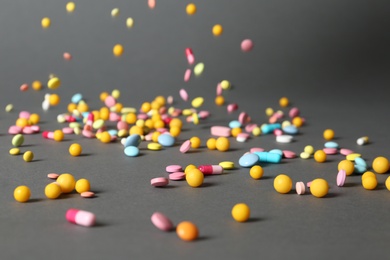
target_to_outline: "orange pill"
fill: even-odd
[[[192,241],[198,238],[198,229],[196,225],[191,222],[187,221],[182,221],[184,222],[179,223],[176,229],[177,236],[178,235],[182,240],[187,241]]]

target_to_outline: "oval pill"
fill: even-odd
[[[82,210],[72,208],[67,211],[65,216],[68,221],[75,224],[87,227],[93,226],[95,224],[96,220],[96,218],[94,214],[90,212]]]
[[[357,153],[351,153],[353,154],[348,154],[346,157],[347,160],[352,161],[356,161],[354,160],[358,157],[361,157],[361,154]]]
[[[183,172],[174,172],[170,174],[169,175],[169,179],[172,180],[176,181],[180,180],[184,180],[185,178],[185,173]]]
[[[231,134],[231,129],[229,127],[219,126],[213,126],[209,129],[211,130],[211,135],[215,136],[224,137],[229,137]]]
[[[293,136],[289,135],[278,135],[280,136],[276,136],[276,141],[280,143],[291,143],[293,140]]]
[[[344,155],[345,156],[349,155],[350,154],[354,153],[355,152],[349,149],[343,148],[340,149],[340,154]]]
[[[139,155],[139,151],[138,147],[134,146],[127,146],[124,150],[125,155],[131,157],[135,157]]]
[[[169,134],[164,134],[166,133],[159,135],[158,138],[158,144],[159,142],[162,146],[169,147],[170,147],[174,145],[175,141],[174,137]]]
[[[95,193],[91,191],[83,191],[85,192],[81,192],[80,195],[81,197],[86,198],[91,198],[95,197]]]
[[[338,171],[340,172],[338,172],[336,180],[337,186],[341,187],[342,185],[343,187],[346,179],[346,171],[342,169],[340,170]]]
[[[149,143],[147,146],[148,149],[151,150],[157,151],[162,149],[162,145],[161,145],[158,143]]]
[[[220,162],[219,165],[223,167],[223,169],[234,169],[234,166],[235,168],[234,162],[228,161],[222,161],[224,162]]]
[[[203,73],[205,65],[203,64],[205,63],[200,63],[196,64],[193,70],[195,75],[198,76],[199,76]]]
[[[338,152],[337,148],[323,148],[323,150],[326,154],[331,155],[337,154]]]
[[[20,153],[20,149],[18,148],[12,148],[9,150],[9,154],[12,155],[19,155]]]
[[[339,146],[338,143],[332,141],[328,141],[330,142],[327,142],[324,144],[325,148],[336,148],[336,150]]]
[[[16,134],[12,139],[12,144],[13,146],[18,147],[22,145],[24,141],[24,136],[21,134]]]
[[[253,153],[247,153],[249,154],[244,154],[239,160],[239,165],[242,167],[251,167],[256,164],[259,160],[259,156]]]
[[[134,146],[138,147],[142,141],[141,136],[137,134],[133,134],[127,137],[125,142],[124,147],[133,146]]]
[[[305,194],[305,184],[302,182],[297,182],[295,187],[296,189],[296,191],[298,195],[302,195]]]
[[[182,167],[183,166],[177,165],[170,165],[166,166],[166,172],[171,173],[175,172],[179,172],[183,170]]]
[[[300,152],[300,158],[305,159],[309,159],[311,155],[310,154],[306,152],[302,152],[301,154]]]
[[[204,101],[204,98],[202,97],[196,97],[198,98],[194,98],[191,103],[191,105],[195,108],[197,108],[203,105]]]
[[[163,231],[169,231],[173,229],[173,225],[171,220],[163,214],[160,212],[156,212],[151,216],[151,220],[154,225],[159,229]]]

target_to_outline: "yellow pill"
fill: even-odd
[[[314,151],[315,151],[313,146],[309,145],[307,145],[306,147],[305,145],[304,152],[309,154],[310,154],[310,155],[314,153]]]
[[[181,128],[182,128],[183,122],[178,118],[174,118],[170,121],[169,125],[170,127],[177,126]]]
[[[13,109],[13,105],[12,104],[8,104],[5,108],[6,113],[7,112],[11,112]]]
[[[58,142],[62,141],[64,138],[64,132],[63,134],[62,130],[55,130],[53,135],[53,139]]]
[[[250,176],[254,179],[259,179],[263,176],[263,172],[264,172],[262,167],[258,165],[254,165],[256,166],[252,166],[250,170]]]
[[[40,119],[40,116],[38,114],[34,113],[30,115],[29,120],[31,123],[31,124],[35,124],[34,125],[39,123]]]
[[[352,154],[348,154],[346,157],[347,160],[351,161],[355,161],[355,160],[357,157],[361,157],[361,154],[357,153],[351,153]]]
[[[9,154],[12,155],[19,155],[20,153],[20,149],[18,148],[12,148],[9,150]]]
[[[219,24],[217,24],[213,26],[212,31],[212,32],[214,36],[220,36],[223,32],[223,27]]]
[[[191,137],[190,140],[191,144],[191,148],[196,149],[200,147],[201,143],[201,141],[199,137],[195,136],[193,137]]]
[[[248,205],[244,203],[240,203],[238,204],[237,204],[233,207],[231,212],[233,219],[237,221],[238,222],[245,222],[249,219],[250,215],[250,209]]]
[[[317,150],[314,154],[314,158],[316,162],[322,163],[325,162],[327,157],[325,152],[322,150]]]
[[[268,117],[269,115],[269,117],[273,115],[274,114],[274,110],[273,109],[269,107],[270,108],[266,108],[265,112]]]
[[[75,183],[75,188],[78,193],[87,192],[85,191],[90,191],[90,184],[89,180],[88,180],[84,178],[82,179],[77,180],[76,185]]]
[[[215,103],[217,106],[221,106],[224,105],[225,101],[224,97],[222,96],[217,96],[215,99]]]
[[[287,97],[282,97],[281,99],[280,97],[279,104],[281,107],[287,107],[289,105],[289,101]]]
[[[327,181],[323,179],[319,178],[314,180],[313,180],[310,185],[310,191],[312,195],[319,198],[323,197],[328,194],[329,186]]]
[[[362,175],[361,180],[363,181],[365,178],[370,177],[376,178],[376,175],[372,172],[368,171],[366,172]]]
[[[99,138],[101,142],[106,143],[107,143],[111,142],[111,135],[106,131],[105,131],[101,133],[100,138]]]
[[[351,161],[347,160],[343,160],[339,162],[338,166],[338,170],[342,170],[341,169],[345,170],[347,176],[348,175],[352,175],[352,174],[354,171],[354,165]]]
[[[222,80],[220,83],[221,87],[223,90],[227,90],[231,88],[231,83],[227,80]]]
[[[194,98],[191,103],[191,105],[195,108],[197,108],[203,105],[204,101],[204,98],[202,97],[196,97],[198,98]]]
[[[60,79],[57,77],[53,77],[49,79],[47,85],[49,89],[58,89],[56,88],[60,87],[61,83]]]
[[[362,185],[365,189],[370,190],[374,190],[377,186],[378,182],[376,178],[372,177],[367,177],[362,180]]]
[[[31,193],[29,187],[23,185],[15,188],[14,193],[14,197],[16,201],[21,202],[26,202],[30,199]]]
[[[390,191],[390,176],[386,179],[385,184],[386,188]]]
[[[59,184],[55,183],[51,183],[47,185],[46,184],[45,191],[45,196],[50,199],[55,199],[59,197],[61,195],[62,191],[62,190]]]
[[[229,150],[230,146],[230,142],[228,138],[224,137],[219,137],[216,141],[215,145],[217,150],[220,151],[224,152],[228,150]]]
[[[219,165],[224,169],[234,169],[235,165],[234,162],[228,161],[222,161],[224,162],[220,162]]]
[[[239,127],[235,127],[237,128],[233,128],[231,131],[231,135],[234,137],[237,137],[238,135],[238,134],[242,133],[242,129]]]
[[[381,174],[385,173],[389,170],[390,166],[389,160],[385,157],[381,156],[375,158],[372,164],[372,168],[378,173]]]
[[[49,97],[49,102],[51,106],[55,106],[59,104],[60,102],[60,98],[58,94],[51,94]]]
[[[115,98],[115,99],[119,99],[121,93],[120,92],[118,89],[114,89],[111,94],[111,96]]]
[[[66,4],[66,8],[67,12],[71,13],[72,12],[74,11],[76,6],[74,2],[69,2]]]
[[[49,28],[51,24],[51,22],[50,18],[46,17],[45,17],[41,20],[41,24],[43,28]]]
[[[297,116],[298,117],[294,117],[292,120],[292,124],[297,127],[301,127],[304,123],[304,121],[301,117]]]
[[[32,88],[37,91],[41,90],[42,88],[42,83],[39,81],[33,81],[32,84]]]
[[[278,192],[282,194],[285,194],[291,191],[292,187],[292,179],[288,176],[284,174],[279,174],[274,180],[274,189]]]
[[[123,54],[124,50],[123,46],[120,44],[116,44],[113,48],[113,54],[117,57],[121,56]]]
[[[169,131],[170,133],[173,137],[177,137],[179,136],[181,132],[181,128],[177,127],[179,126],[174,126],[172,127],[171,127]]]
[[[215,150],[216,148],[216,139],[214,138],[209,138],[206,143],[207,148],[210,150]]]
[[[113,10],[112,8],[111,15],[113,17],[117,17],[120,13],[120,12],[119,8],[114,8]]]
[[[157,151],[162,149],[162,145],[158,144],[160,143],[152,142],[154,143],[149,143],[147,146],[148,149],[151,150]]]
[[[26,162],[31,162],[33,160],[34,156],[33,152],[29,151],[26,151],[23,155],[23,160]]]
[[[184,171],[186,174],[191,170],[193,169],[197,169],[198,168],[194,165],[192,164],[188,164],[190,165],[187,165]]]
[[[17,119],[15,124],[20,127],[22,128],[28,125],[29,125],[29,123],[27,119],[25,118],[19,118]]]
[[[193,125],[194,124],[196,125],[199,124],[199,117],[197,113],[193,113],[192,116]]]
[[[191,3],[187,5],[186,8],[186,13],[189,15],[194,15],[196,13],[197,9],[196,5],[192,3]]]
[[[255,136],[259,136],[261,133],[261,128],[260,127],[256,127],[252,130],[252,134]]]
[[[60,175],[56,180],[56,181],[61,188],[62,192],[65,193],[69,193],[73,191],[75,187],[76,182],[73,176],[74,175],[72,175],[68,173],[62,173],[64,174],[60,174]]]
[[[190,170],[186,173],[186,180],[189,186],[190,185],[192,187],[198,187],[202,185],[203,184],[204,176],[202,172],[199,169],[195,168]]]
[[[323,136],[325,140],[332,140],[334,138],[335,134],[334,130],[330,129],[326,129],[325,131],[324,129]]]
[[[128,28],[132,28],[134,24],[134,22],[133,18],[130,17],[126,19],[126,25]]]
[[[74,156],[75,157],[79,156],[82,152],[82,147],[81,145],[77,143],[74,143],[70,145],[69,150],[70,155]]]

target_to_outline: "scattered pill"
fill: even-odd
[[[127,28],[132,28],[134,24],[134,22],[133,18],[130,17],[126,19],[126,24]]]
[[[305,184],[302,182],[297,182],[295,186],[296,190],[296,193],[299,195],[301,195],[305,194]]]
[[[30,151],[26,151],[23,155],[23,160],[26,162],[31,162],[34,158],[34,153]]]
[[[283,157],[289,159],[295,158],[297,156],[295,152],[287,150],[283,150],[282,153],[283,151]]]
[[[66,8],[67,12],[71,13],[72,12],[75,10],[75,6],[76,7],[74,2],[69,2],[66,4]]]
[[[388,177],[387,178],[385,182],[385,185],[388,190],[390,191],[390,176]]]
[[[118,57],[122,55],[124,51],[124,47],[120,44],[116,44],[113,48],[113,52],[114,56]]]
[[[325,154],[329,155],[333,155],[338,153],[338,152],[337,148],[325,148],[321,149],[325,152]]]
[[[189,151],[191,147],[191,142],[190,140],[186,140],[180,147],[180,151],[181,153],[185,153]]]
[[[381,174],[388,172],[390,165],[389,161],[386,157],[380,156],[378,157],[376,157],[373,162],[372,165],[373,170],[378,173]]]
[[[189,186],[194,187],[198,187],[202,185],[204,180],[204,176],[202,172],[199,169],[195,168],[194,169],[190,169],[187,173],[186,171],[186,180]]]
[[[248,39],[244,39],[241,43],[241,50],[244,52],[248,52],[252,50],[253,48],[253,44],[252,40]]]
[[[344,170],[346,174],[346,175],[350,175],[354,172],[354,168],[355,168],[353,163],[351,161],[347,160],[343,160],[339,162],[338,167],[339,172],[340,170]]]
[[[362,180],[362,186],[367,190],[373,190],[377,187],[378,183],[377,179],[374,174],[374,176],[368,176],[363,179]]]
[[[259,162],[259,156],[257,154],[253,153],[246,153],[248,154],[244,154],[241,158],[240,156],[239,162],[238,162],[241,167],[251,167],[257,163]]]
[[[347,160],[352,161],[356,161],[354,160],[358,157],[361,157],[361,154],[357,153],[351,153],[353,154],[348,154],[346,157]]]
[[[199,76],[203,73],[205,65],[203,64],[205,63],[200,63],[196,64],[193,70],[195,75],[198,76]]]
[[[199,234],[199,232],[197,227],[194,223],[187,221],[183,221],[178,224],[176,228],[176,232],[179,238],[180,238],[185,241],[192,241],[197,239]]]
[[[129,146],[125,147],[124,151],[125,155],[130,157],[134,157],[138,156],[140,152],[138,147],[134,146]]]
[[[212,32],[214,36],[220,36],[223,32],[223,27],[219,24],[217,24],[213,26],[212,31]]]
[[[46,186],[44,192],[46,197],[50,199],[56,199],[61,195],[62,191],[60,186],[56,183],[51,183],[47,185]]]
[[[113,17],[117,17],[120,13],[120,12],[119,8],[114,8],[113,10],[112,8],[111,15]]]
[[[6,108],[5,106],[5,111],[7,112],[11,112],[13,109],[13,105],[11,104],[7,104]]]
[[[80,196],[84,198],[91,198],[95,197],[95,193],[91,191],[85,191],[81,193],[80,192]]]
[[[221,86],[223,90],[227,90],[231,88],[231,84],[230,81],[226,80],[222,80],[220,83]]]
[[[20,91],[24,91],[23,92],[28,90],[29,88],[28,84],[22,84],[20,87]]]
[[[59,176],[59,174],[55,173],[50,173],[46,176],[51,179],[57,179]]]
[[[256,180],[261,178],[263,175],[264,171],[262,167],[258,165],[255,165],[251,167],[250,172],[249,172],[251,177]]]
[[[172,180],[176,181],[180,180],[184,180],[186,175],[184,172],[174,172],[170,174],[169,175],[169,179]]]
[[[166,167],[166,172],[170,173],[182,171],[182,169],[183,171],[182,166],[178,165],[169,165],[167,166]]]
[[[75,182],[74,176],[68,173],[64,173],[59,175],[56,181],[60,186],[63,193],[68,193],[72,192],[75,188],[76,180]]]
[[[238,222],[245,222],[249,219],[250,215],[250,209],[248,205],[244,203],[239,203],[235,205],[234,205],[231,212],[233,219]]]
[[[198,98],[194,98],[191,103],[191,104],[194,108],[198,108],[203,105],[204,101],[204,98],[202,97],[196,97]]]
[[[194,15],[196,13],[197,9],[196,5],[192,3],[191,3],[187,5],[186,8],[186,13],[191,16],[192,15]]]
[[[159,177],[151,179],[151,185],[155,187],[160,187],[167,186],[169,183],[169,179],[168,179],[164,177]]]
[[[12,155],[19,155],[20,153],[20,149],[18,148],[12,148],[9,150],[9,154]]]
[[[154,0],[148,0],[148,5],[150,9],[154,9],[156,5],[156,1]]]
[[[21,134],[16,134],[12,139],[12,145],[16,147],[17,147],[21,146],[24,142],[24,136]]]
[[[80,194],[87,191],[90,191],[90,184],[89,180],[88,180],[84,178],[77,180],[77,182],[75,184],[75,188],[76,192],[80,193]]]
[[[293,140],[293,136],[289,135],[280,135],[276,136],[276,141],[279,143],[291,143]]]
[[[279,174],[274,180],[274,189],[278,192],[282,194],[285,194],[290,192],[292,188],[292,179],[288,176],[284,174]]]
[[[330,129],[326,129],[325,131],[324,129],[323,136],[325,140],[332,140],[334,138],[335,134],[334,130]]]
[[[45,17],[41,20],[41,24],[43,28],[49,28],[51,24],[51,22],[50,18],[46,17]]]
[[[277,153],[263,152],[253,152],[258,156],[258,160],[261,162],[272,163],[280,163],[282,158],[282,156],[281,155]]]
[[[15,188],[14,193],[14,199],[19,202],[26,202],[30,199],[31,193],[29,187],[23,185]]]
[[[327,195],[328,194],[329,186],[327,181],[323,179],[319,178],[314,180],[313,180],[310,185],[310,191],[312,195],[316,197],[321,198]]]
[[[61,83],[60,79],[57,77],[53,77],[51,78],[50,78],[47,84],[48,88],[51,89],[58,89],[56,88],[60,87]]]
[[[223,167],[223,169],[227,169],[226,170],[230,169],[234,169],[235,165],[234,162],[228,161],[222,161],[224,162],[220,162],[219,165]]]
[[[339,169],[339,173],[338,171],[336,182],[338,187],[344,186],[344,185],[346,178],[346,171],[342,169],[340,171]]]
[[[219,151],[224,152],[229,150],[230,146],[230,142],[228,138],[224,137],[218,137],[215,144],[216,145],[216,149]]]
[[[358,138],[356,142],[357,142],[358,145],[364,145],[368,143],[369,141],[369,140],[368,136],[365,136]]]
[[[94,214],[90,212],[73,208],[68,209],[65,216],[68,222],[79,225],[87,227],[91,227],[91,226],[95,225],[96,219],[95,214]]]
[[[175,142],[175,138],[172,135],[164,133],[164,134],[159,135],[158,138],[158,143],[162,145],[162,146],[169,147],[173,146]]]
[[[316,162],[322,163],[326,161],[327,157],[325,152],[322,150],[317,150],[314,154],[314,158]]]
[[[76,143],[72,144],[71,144],[69,148],[69,154],[75,157],[80,156],[82,152],[82,148],[80,144]]]
[[[201,165],[197,168],[205,175],[218,174],[222,174],[223,172],[223,167],[219,165]]]
[[[173,225],[172,221],[162,213],[160,212],[156,212],[151,216],[151,220],[154,225],[159,229],[163,231],[168,231],[172,230],[174,226]]]

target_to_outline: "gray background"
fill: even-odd
[[[340,188],[335,185],[338,162],[344,158],[340,155],[329,156],[325,164],[300,159],[284,160],[280,165],[264,165],[264,177],[260,180],[251,179],[248,169],[238,168],[220,176],[207,177],[202,188],[193,189],[184,182],[173,182],[166,188],[152,188],[149,183],[151,178],[168,175],[163,171],[168,164],[215,164],[225,160],[237,162],[240,156],[251,147],[288,149],[300,153],[308,143],[319,149],[323,147],[322,131],[327,128],[334,128],[339,145],[360,152],[369,163],[379,155],[390,157],[388,132],[389,92],[389,22],[390,1],[319,1],[315,0],[287,1],[194,1],[198,8],[197,14],[190,17],[184,11],[189,1],[158,1],[155,10],[149,10],[146,1],[76,1],[76,12],[67,14],[64,1],[7,1],[0,2],[0,103],[3,108],[10,102],[16,107],[10,114],[0,110],[0,209],[0,255],[2,259],[50,259],[148,259],[152,258],[173,259],[220,259],[261,258],[270,259],[385,258],[389,253],[389,191],[383,186],[388,174],[378,175],[379,187],[373,191],[365,191],[358,175],[348,176],[345,187]],[[65,111],[72,95],[80,91],[92,109],[100,109],[99,95],[102,91],[121,90],[120,103],[137,108],[145,101],[152,101],[156,95],[174,95],[176,107],[187,108],[191,105],[180,100],[178,93],[180,88],[186,88],[191,98],[205,96],[204,109],[210,110],[213,116],[197,125],[185,124],[176,146],[159,152],[147,151],[145,142],[141,144],[141,156],[127,159],[120,142],[107,144],[73,135],[59,143],[43,139],[40,134],[27,136],[22,151],[33,150],[36,160],[26,164],[21,156],[8,156],[12,138],[7,131],[17,118],[19,110],[27,110],[41,114],[41,130],[54,130],[66,126],[56,122],[56,116]],[[257,124],[266,122],[265,107],[279,108],[278,99],[286,95],[294,106],[299,107],[307,122],[292,144],[278,144],[272,135],[251,138],[246,144],[231,139],[231,150],[225,153],[207,150],[204,146],[212,124],[226,125],[242,111],[247,111]],[[46,176],[50,172],[71,173],[77,178],[89,178],[98,197],[84,200],[74,193],[53,201],[45,198],[44,188],[50,181]],[[288,174],[293,180],[306,182],[319,177],[327,179],[332,187],[326,198],[318,199],[310,195],[279,194],[273,190],[273,177],[281,173]],[[194,221],[200,231],[200,239],[191,243],[181,241],[174,232],[165,233],[158,230],[151,224],[150,217],[154,211],[162,211],[176,224],[184,220]],[[98,221],[97,227],[86,228],[70,224],[63,217],[70,206],[96,213]],[[223,92],[227,102],[239,103],[239,111],[228,116],[225,108],[214,105],[215,87],[222,79],[229,79],[234,85],[231,91]],[[50,73],[58,74],[63,84],[57,91],[19,91],[19,85],[37,80],[46,82]],[[205,62],[205,70],[201,77],[192,77],[189,83],[183,83],[183,73],[188,66],[184,53],[186,47],[192,47],[197,62]],[[230,209],[238,202],[247,203],[252,210],[249,223],[237,223],[231,218]],[[186,154],[179,153],[179,143],[195,135],[202,137],[202,149]],[[13,189],[19,185],[28,185],[32,192],[31,202],[22,204],[13,200]],[[44,93],[60,93],[61,104],[44,113],[41,107]],[[82,144],[84,156],[73,158],[66,152],[73,141]],[[244,38],[251,38],[256,46],[251,53],[241,53],[240,44]],[[111,48],[117,43],[124,44],[125,50],[123,57],[114,58]],[[223,24],[224,34],[216,39],[210,32],[215,23]],[[356,138],[367,134],[372,141],[368,146],[356,146]],[[40,20],[45,16],[52,18],[52,25],[48,30],[41,29]],[[64,61],[61,54],[67,50],[74,56],[73,61]],[[127,17],[134,17],[134,27],[129,29],[124,25]],[[114,7],[120,8],[120,17],[112,18],[110,13]]]

